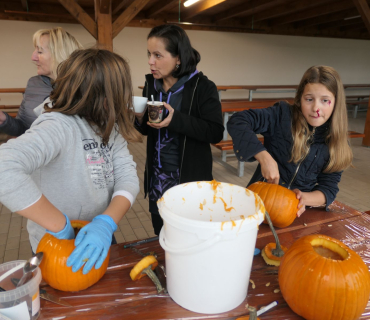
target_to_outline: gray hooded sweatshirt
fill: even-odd
[[[133,204],[139,191],[139,182],[136,170],[136,165],[127,147],[127,143],[122,136],[114,129],[111,134],[108,145],[103,146],[101,139],[84,119],[78,116],[68,116],[55,112],[43,114],[37,118],[29,130],[23,135],[0,146],[0,201],[13,212],[27,208],[39,200],[42,194],[61,211],[71,219],[91,220],[96,216],[103,213],[111,201],[112,196],[119,195],[125,196]],[[27,226],[33,251],[35,252],[38,244],[45,232],[43,228],[29,219]]]

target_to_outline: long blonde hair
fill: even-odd
[[[73,51],[83,48],[79,41],[61,27],[57,27],[52,29],[41,29],[35,32],[33,36],[33,44],[35,48],[40,45],[40,38],[45,35],[49,35],[49,42],[48,46],[51,53],[52,59],[52,64],[51,69],[53,78],[56,78],[57,74],[57,68],[60,63],[68,58]]]
[[[328,145],[330,157],[329,162],[324,171],[325,173],[329,173],[341,171],[351,166],[353,157],[352,151],[349,145],[348,138],[348,121],[347,112],[344,89],[342,82],[339,75],[336,70],[331,67],[325,66],[313,66],[305,72],[298,87],[293,106],[292,123],[293,147],[290,161],[296,163],[303,159],[307,154],[309,150],[310,138],[312,134],[309,129],[308,124],[301,111],[301,99],[306,85],[316,83],[324,85],[335,97],[335,103],[333,112],[330,118],[327,122],[329,126],[328,132],[326,138],[326,144]]]
[[[132,98],[132,85],[130,71],[128,63],[120,56],[107,50],[92,49],[74,51],[70,57],[59,65],[58,70],[58,75],[54,84],[55,88],[51,93],[50,98],[53,103],[52,109],[44,105],[45,112],[58,112],[68,115],[78,115],[86,119],[91,126],[102,139],[104,145],[107,145],[112,130],[116,127],[125,139],[130,142],[137,142],[142,141],[142,136],[134,127],[135,116],[133,111]]]

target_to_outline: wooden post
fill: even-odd
[[[111,51],[113,50],[112,24],[112,0],[95,0],[95,21],[97,25],[97,46],[102,49],[105,49]]]
[[[365,125],[364,132],[365,136],[362,141],[362,145],[368,147],[370,147],[370,98],[369,100],[367,112]]]

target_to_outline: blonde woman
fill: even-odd
[[[139,180],[137,176],[136,165],[127,147],[128,142],[141,141],[141,136],[134,127],[134,115],[132,111],[132,88],[129,66],[123,58],[106,50],[89,49],[75,51],[67,60],[61,63],[55,83],[55,88],[50,97],[53,102],[53,108],[45,107],[45,112],[36,119],[29,130],[17,139],[12,139],[0,146],[0,201],[13,212],[17,212],[28,219],[27,227],[33,252],[35,252],[40,240],[47,231],[59,239],[74,239],[74,233],[70,220],[78,219],[92,221],[81,230],[74,241],[76,247],[67,262],[75,273],[82,267],[85,274],[89,272],[94,265],[97,270],[104,260],[114,239],[113,234],[116,230],[118,224],[134,202],[139,190]]]
[[[341,178],[342,171],[351,165],[353,156],[347,137],[348,123],[344,89],[339,75],[333,68],[325,66],[313,66],[306,71],[299,85],[293,106],[282,101],[269,108],[243,111],[232,116],[227,127],[234,144],[234,150],[238,158],[244,161],[252,161],[257,160],[259,164],[249,184],[263,179],[270,183],[280,184],[293,190],[300,201],[298,207],[298,217],[304,212],[306,206],[319,206],[326,205],[326,209],[334,200],[339,190],[338,185]],[[257,139],[256,133],[264,135],[264,145]]]
[[[16,118],[12,118],[5,112],[0,111],[0,132],[13,136],[18,136],[24,133],[31,125],[36,118],[33,110],[49,96],[52,89],[52,82],[56,77],[56,71],[59,64],[68,58],[73,51],[82,48],[81,44],[71,35],[62,28],[58,27],[51,29],[46,29],[38,30],[33,36],[34,51],[31,58],[37,67],[37,75],[29,79],[23,99]]]

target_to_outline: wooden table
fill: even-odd
[[[254,257],[251,276],[256,285],[255,289],[249,286],[248,295],[243,303],[233,310],[222,314],[208,315],[195,313],[182,308],[173,301],[167,293],[158,295],[152,282],[146,277],[136,282],[132,282],[129,277],[130,270],[142,257],[130,249],[124,249],[122,244],[112,246],[111,252],[110,265],[106,274],[97,284],[83,291],[75,293],[60,292],[47,286],[44,288],[49,292],[58,296],[72,304],[75,307],[64,307],[41,299],[41,314],[39,319],[50,319],[56,317],[65,317],[69,319],[123,319],[127,320],[138,319],[233,319],[247,313],[245,307],[246,303],[260,307],[266,305],[275,300],[280,304],[259,317],[263,319],[277,320],[282,319],[289,320],[304,319],[294,313],[285,302],[280,292],[274,294],[274,289],[278,289],[277,267],[270,267],[266,265],[260,255]],[[331,211],[327,212],[320,208],[310,208],[288,228],[278,229],[279,238],[283,245],[289,247],[300,237],[310,234],[325,234],[340,240],[360,255],[368,266],[370,266],[370,256],[369,252],[370,238],[370,216],[355,210],[339,202],[334,202],[331,207]],[[267,243],[275,241],[267,225],[261,225],[258,234],[256,247],[262,249]],[[160,262],[164,263],[164,253],[157,240],[156,241],[135,247],[143,252],[155,251]],[[370,303],[360,319],[370,319]],[[269,281],[271,286],[265,286]]]

